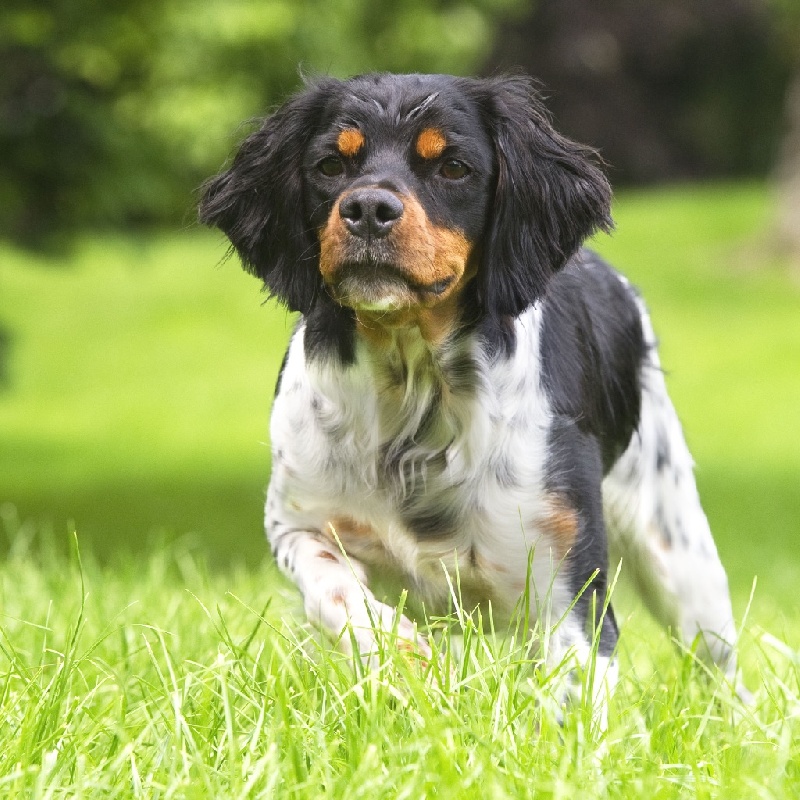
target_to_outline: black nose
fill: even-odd
[[[342,200],[339,206],[339,213],[349,231],[353,234],[362,238],[379,238],[387,235],[395,224],[402,216],[404,209],[402,201],[390,191],[377,188],[365,188],[355,190]]]

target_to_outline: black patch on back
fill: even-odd
[[[600,442],[604,473],[608,471],[627,445],[638,424],[641,404],[640,371],[646,351],[639,310],[631,294],[614,273],[599,257],[584,249],[563,271],[553,278],[543,305],[544,320],[541,344],[543,383],[556,413],[571,419],[584,431],[595,436]]]

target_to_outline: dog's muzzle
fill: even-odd
[[[401,194],[373,184],[356,188],[341,196],[333,208],[327,223],[320,231],[320,272],[332,296],[340,303],[358,309],[384,311],[435,304],[445,297],[464,273],[471,247],[462,234],[432,225],[418,199],[410,194]]]

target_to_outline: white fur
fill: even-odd
[[[412,437],[419,428],[428,397],[440,381],[431,349],[417,334],[408,333],[401,346],[408,359],[405,384],[394,382],[385,353],[377,356],[363,340],[358,345],[356,363],[344,370],[305,360],[302,325],[293,338],[272,417],[273,472],[266,507],[267,531],[280,565],[299,586],[309,617],[341,641],[347,620],[364,622],[363,605],[375,608],[378,601],[366,587],[368,574],[394,574],[425,602],[428,612],[446,612],[450,599],[447,574],[458,577],[466,602],[492,601],[495,617],[510,617],[525,590],[529,556],[531,560],[531,609],[533,618],[552,625],[574,600],[558,575],[560,560],[549,541],[530,523],[546,513],[543,485],[550,407],[540,384],[538,366],[540,311],[532,308],[517,320],[518,342],[513,359],[490,361],[473,345],[479,378],[478,391],[468,396],[442,396],[443,414],[433,443],[446,451],[446,469],[434,474],[427,461],[433,453],[414,447],[400,459],[396,476],[384,472],[381,443]],[[464,523],[453,536],[425,540],[406,530],[396,507],[406,491],[424,486],[426,495],[458,488],[449,501],[465,510]],[[513,465],[517,486],[500,486],[490,463],[502,453]],[[331,528],[330,520],[350,517],[373,531],[368,537]],[[375,621],[390,628],[391,615],[380,606]],[[346,598],[339,611],[330,609],[330,597]]]
[[[669,628],[689,646],[699,634],[701,640],[700,654],[721,665],[730,677],[736,672],[734,649],[737,637],[725,571],[719,558],[706,516],[701,506],[693,473],[693,463],[676,413],[668,395],[657,353],[655,336],[646,310],[640,301],[644,333],[650,350],[642,374],[642,403],[640,424],[628,447],[604,481],[604,505],[612,553],[623,560],[623,568],[633,579],[639,593],[656,619]],[[666,444],[668,456],[660,471],[657,467],[658,449]]]
[[[553,416],[540,372],[541,308],[531,307],[515,321],[517,346],[511,358],[488,359],[474,339],[468,341],[477,376],[477,390],[460,394],[447,388],[443,365],[453,353],[427,345],[417,331],[398,333],[391,345],[380,350],[358,338],[355,363],[345,368],[323,359],[305,360],[303,324],[293,337],[272,416],[273,471],[266,504],[266,528],[279,566],[300,587],[308,618],[328,632],[347,651],[352,645],[370,661],[377,654],[379,631],[393,631],[428,658],[431,651],[412,623],[371,591],[377,577],[393,576],[433,614],[449,611],[451,578],[457,575],[463,604],[490,602],[497,623],[510,618],[528,587],[532,622],[538,620],[545,635],[545,662],[553,669],[573,655],[579,664],[593,663],[592,696],[601,708],[599,722],[606,725],[605,698],[616,682],[617,666],[614,658],[594,656],[582,619],[567,611],[574,599],[560,568],[563,555],[535,522],[548,513],[546,493],[547,435]],[[641,421],[627,448],[602,484],[611,549],[625,564],[654,615],[690,643],[700,633],[706,654],[733,676],[736,668],[732,650],[736,637],[726,579],[695,487],[691,460],[658,363],[653,332],[644,307],[640,306],[649,355],[643,369]],[[450,535],[425,538],[406,529],[399,509],[404,501],[421,496],[457,510],[460,522]],[[415,438],[436,392],[438,415],[424,442]],[[510,464],[515,483],[503,485],[494,466],[498,457]],[[669,458],[658,466],[657,452],[667,442]]]

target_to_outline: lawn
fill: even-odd
[[[0,500],[11,500],[24,516],[53,529],[56,538],[65,542],[73,520],[83,541],[106,554],[125,549],[142,550],[142,542],[188,538],[214,560],[242,557],[254,564],[262,559],[261,508],[268,475],[267,421],[271,397],[291,319],[274,305],[264,310],[258,284],[231,263],[219,266],[226,250],[218,237],[196,230],[158,237],[87,237],[78,241],[69,257],[59,260],[32,257],[6,248],[0,252],[0,322],[12,335],[7,391],[0,393],[1,456],[0,461]]]
[[[689,654],[676,658],[665,637],[623,595],[622,684],[612,704],[608,734],[601,737],[577,709],[560,727],[551,715],[547,681],[536,681],[522,644],[486,634],[477,619],[455,625],[463,652],[452,670],[437,662],[427,668],[394,652],[390,642],[381,670],[366,675],[320,645],[301,620],[297,599],[266,559],[260,517],[269,464],[267,425],[270,396],[291,322],[232,261],[219,265],[226,248],[217,236],[195,229],[156,236],[85,236],[66,257],[31,255],[0,244],[0,326],[12,337],[6,384],[0,391],[0,520],[6,557],[0,569],[0,795],[7,796],[394,798],[405,797],[794,797],[800,792],[800,613],[793,599],[800,577],[800,284],[766,253],[769,199],[762,186],[736,185],[621,195],[616,205],[617,233],[595,245],[643,289],[663,343],[662,360],[696,460],[701,493],[731,578],[736,617],[746,616],[741,658],[757,704],[745,709],[715,675],[703,681]]]

